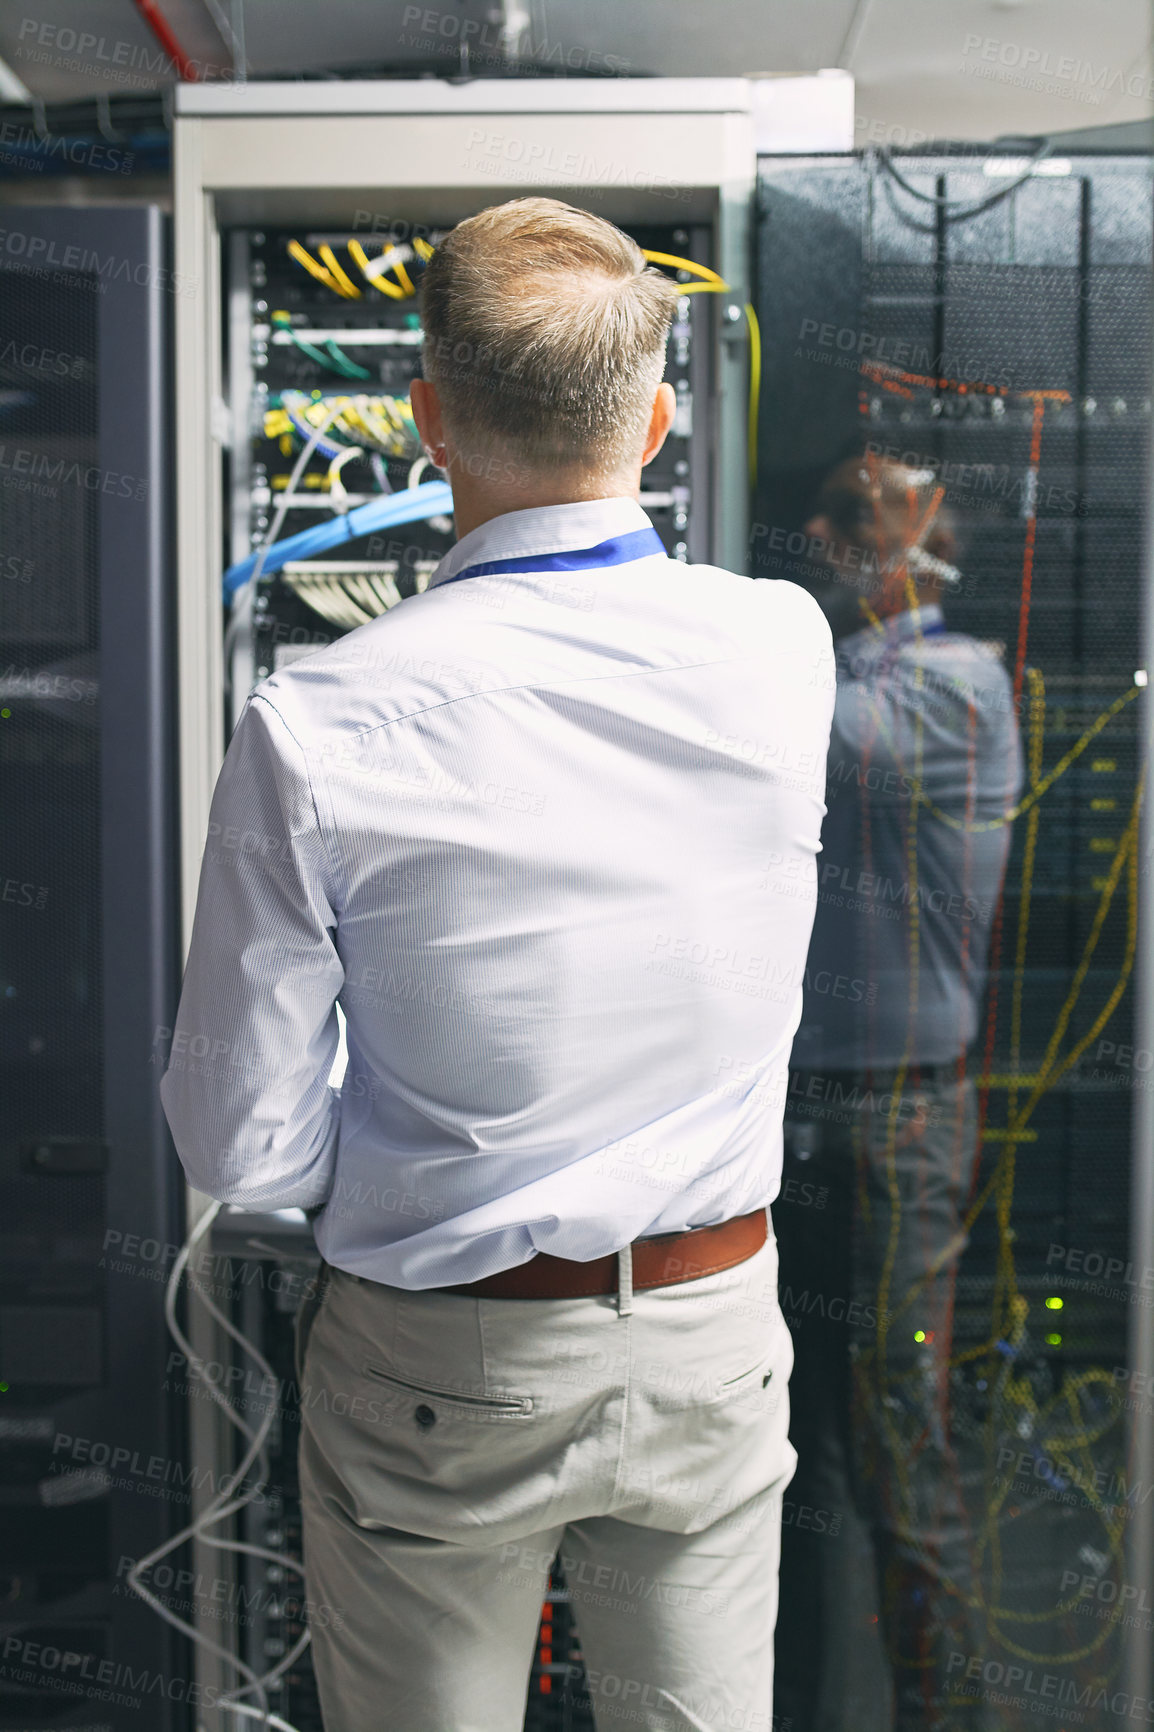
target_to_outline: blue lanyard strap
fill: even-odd
[[[578,571],[623,564],[654,555],[666,556],[666,549],[659,535],[650,525],[641,529],[611,538],[589,548],[500,559],[468,566],[439,582],[435,587],[472,577],[521,572]]]

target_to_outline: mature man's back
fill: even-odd
[[[580,549],[647,525],[639,505],[619,499],[507,514],[459,542],[426,593],[264,682],[248,707],[234,752],[237,782],[280,787],[295,859],[313,900],[252,932],[251,899],[296,880],[283,847],[221,849],[210,897],[214,943],[193,948],[204,980],[189,979],[183,1014],[213,995],[214,955],[243,947],[242,966],[268,987],[259,1051],[245,1032],[243,1065],[170,1072],[165,1106],[206,1152],[216,1192],[257,1207],[327,1203],[317,1242],[334,1265],[409,1288],[472,1280],[546,1250],[575,1260],[601,1256],[629,1238],[737,1216],[771,1200],[780,1170],[781,1112],[814,901],[825,764],[814,742],[827,724],[833,673],[828,626],[802,589],[679,564],[658,553],[602,567],[557,570],[556,542]],[[335,1018],[315,1029],[297,973],[327,987],[340,967],[350,1055],[341,1099],[315,1087],[291,1134],[268,1137],[277,1096],[317,1077],[319,1044],[335,1042]],[[270,808],[263,833],[281,836],[285,822]],[[215,1034],[234,1047],[218,1006]],[[221,809],[218,835],[239,817]]]

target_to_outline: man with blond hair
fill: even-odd
[[[597,1726],[769,1728],[782,1494],[795,1465],[787,1434],[791,1342],[776,1299],[776,1248],[765,1212],[779,1185],[784,1097],[813,911],[833,678],[830,630],[800,588],[671,561],[638,502],[641,473],[671,428],[675,395],[661,374],[677,288],[608,222],[550,199],[528,198],[484,211],[453,229],[430,260],[422,285],[424,379],[412,382],[412,409],[428,454],[452,484],[458,540],[420,595],[262,683],[250,697],[222,768],[211,820],[268,838],[223,867],[207,856],[178,1024],[234,1057],[209,1080],[192,1069],[167,1074],[163,1100],[189,1180],[215,1197],[259,1209],[302,1207],[313,1213],[323,1279],[298,1324],[305,1560],[310,1600],[331,1610],[313,1629],[317,1680],[329,1732],[512,1732],[522,1724],[538,1620],[555,1556],[566,1573]],[[329,1086],[342,1006],[349,1064],[340,1091]]]

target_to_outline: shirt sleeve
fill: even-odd
[[[190,948],[161,1099],[189,1183],[218,1200],[264,1209],[316,1206],[330,1189],[339,1119],[339,1095],[327,1083],[339,1040],[336,1001],[345,977],[336,946],[336,901],[304,752],[271,702],[254,695],[248,702],[228,748],[214,794]]]

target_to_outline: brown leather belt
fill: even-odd
[[[633,1291],[696,1280],[738,1265],[754,1255],[767,1239],[767,1216],[764,1208],[724,1223],[633,1241]],[[618,1257],[615,1253],[585,1263],[540,1252],[526,1264],[465,1284],[437,1289],[452,1294],[488,1298],[563,1299],[614,1294],[618,1289]]]

